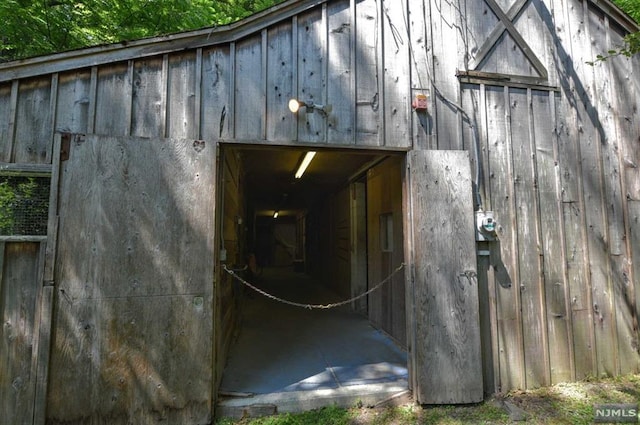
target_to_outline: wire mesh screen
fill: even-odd
[[[44,236],[47,232],[47,225],[49,201],[50,177],[0,176],[0,236]]]

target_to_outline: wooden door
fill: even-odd
[[[212,422],[213,374],[213,342],[214,219],[216,150],[215,143],[189,140],[122,138],[75,135],[63,150],[69,155],[59,161],[58,232],[52,347],[47,402],[47,420],[53,423],[86,423],[135,424],[158,423],[202,424]]]
[[[483,389],[477,279],[476,274],[475,236],[471,173],[468,152],[456,151],[413,151],[408,153],[406,178],[407,200],[406,206],[407,232],[406,256],[408,264],[407,301],[410,313],[408,323],[410,330],[410,363],[414,392],[418,402],[425,404],[451,404],[480,402],[483,398]]]

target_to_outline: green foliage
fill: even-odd
[[[48,211],[48,201],[49,185],[33,177],[3,177],[0,183],[0,235],[46,235],[46,230]]]
[[[640,33],[636,32],[637,33],[631,33],[624,37],[622,46],[616,46],[605,53],[597,55],[595,61],[586,62],[590,65],[605,61],[611,58],[618,56],[630,57],[640,52]],[[640,1],[636,0],[613,0],[613,3],[619,7],[633,19],[640,24]]]
[[[272,6],[283,0],[1,0],[0,5],[0,20],[3,24],[0,28],[0,61],[4,61],[91,46],[173,33],[200,28],[226,24],[245,17],[256,11]]]

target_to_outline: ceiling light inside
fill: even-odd
[[[310,151],[305,154],[305,155],[302,161],[295,174],[295,178],[297,179],[301,178],[304,173],[309,165],[316,154],[316,152],[314,151]]]

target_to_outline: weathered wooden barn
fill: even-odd
[[[292,259],[309,274],[321,275],[345,298],[366,291],[404,263],[394,285],[353,306],[408,349],[409,386],[417,402],[426,404],[478,402],[490,393],[639,371],[638,304],[640,269],[640,59],[618,57],[594,66],[586,64],[639,28],[607,0],[292,0],[231,25],[0,64],[0,206],[3,210],[0,250],[0,422],[7,424],[210,423],[214,415],[218,386],[239,316],[236,285],[222,266],[243,267],[252,251],[274,264]],[[289,220],[294,247],[289,254],[264,244],[275,210]],[[291,186],[293,173],[305,151],[318,152],[305,177]],[[487,211],[493,212],[495,233],[475,230]],[[295,114],[287,108],[290,98],[307,103]],[[20,224],[26,213],[31,224]]]

